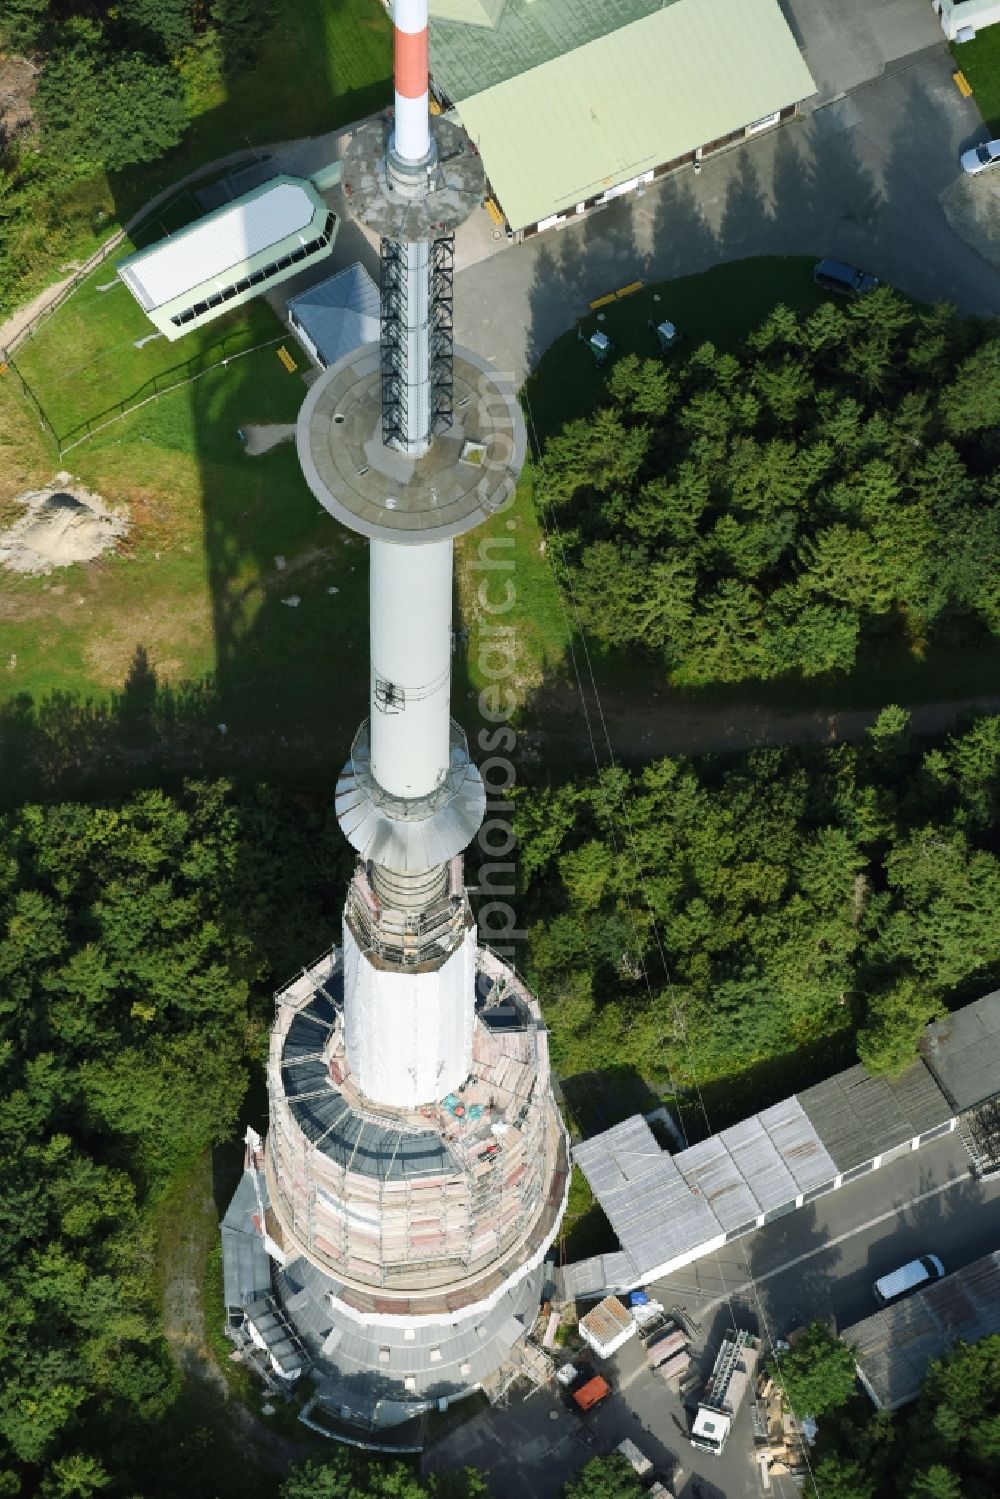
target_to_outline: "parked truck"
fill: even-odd
[[[580,1412],[587,1413],[611,1394],[611,1388],[607,1381],[601,1376],[589,1374],[570,1390],[572,1400]]]
[[[734,1420],[755,1374],[760,1354],[760,1340],[746,1330],[727,1332],[701,1396],[690,1436],[692,1446],[718,1455],[723,1450]]]

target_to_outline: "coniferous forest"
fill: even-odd
[[[787,1057],[793,1092],[810,1048],[839,1036],[872,1070],[895,1072],[914,1060],[922,1028],[934,1015],[985,992],[1000,976],[1000,862],[996,828],[1000,779],[1000,719],[985,717],[933,748],[912,737],[906,712],[892,706],[883,711],[862,745],[758,750],[740,759],[661,760],[634,774],[618,769],[586,782],[519,794],[517,820],[524,909],[530,911],[529,973],[544,1000],[557,1066],[565,1074],[624,1065],[669,1089],[727,1079],[734,1109],[755,1108],[753,1070]],[[742,1074],[751,1078],[749,1091],[736,1087]]]
[[[884,287],[843,307],[827,302],[805,318],[779,306],[735,355],[706,344],[682,361],[620,359],[608,376],[608,404],[549,439],[544,456],[544,491],[559,530],[577,607],[604,646],[655,651],[677,686],[849,671],[866,649],[889,638],[919,654],[929,646],[974,646],[1000,634],[1000,594],[995,560],[1000,548],[1000,443],[1000,340],[984,323],[961,317],[947,306],[920,309]]]

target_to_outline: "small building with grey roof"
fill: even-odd
[[[918,1397],[931,1361],[945,1356],[958,1340],[972,1344],[989,1335],[1000,1333],[1000,1250],[996,1250],[971,1264],[926,1286],[912,1295],[841,1331],[841,1340],[854,1351],[860,1380],[877,1409],[894,1410]]]
[[[972,1160],[975,1175],[984,1180],[1000,1175],[1000,991],[995,991],[929,1025],[921,1047],[925,1062],[958,1115],[958,1125]]]
[[[380,335],[380,292],[373,279],[360,263],[356,263],[308,288],[287,302],[288,323],[317,365],[325,368],[365,345],[378,342]]]
[[[492,191],[513,229],[529,233],[551,226],[790,117],[816,88],[777,0],[430,0],[431,86],[442,105],[452,106],[481,154]]]
[[[1000,997],[998,990],[928,1026],[918,1060],[896,1077],[874,1077],[858,1064],[674,1155],[661,1148],[645,1120],[637,1115],[573,1147],[573,1154],[618,1237],[620,1249],[567,1266],[562,1273],[565,1292],[570,1297],[591,1298],[623,1292],[662,1277],[958,1127],[978,1175],[1000,1167]]]

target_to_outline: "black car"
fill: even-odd
[[[815,282],[825,290],[844,295],[855,296],[874,290],[880,284],[878,278],[854,266],[829,258],[824,258],[815,265],[813,274]]]

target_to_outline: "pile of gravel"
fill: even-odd
[[[60,473],[49,487],[20,494],[14,502],[24,507],[24,514],[8,529],[0,532],[0,566],[21,574],[47,574],[59,568],[95,559],[114,547],[128,531],[127,509],[110,510],[100,497],[72,480],[70,474]]]

